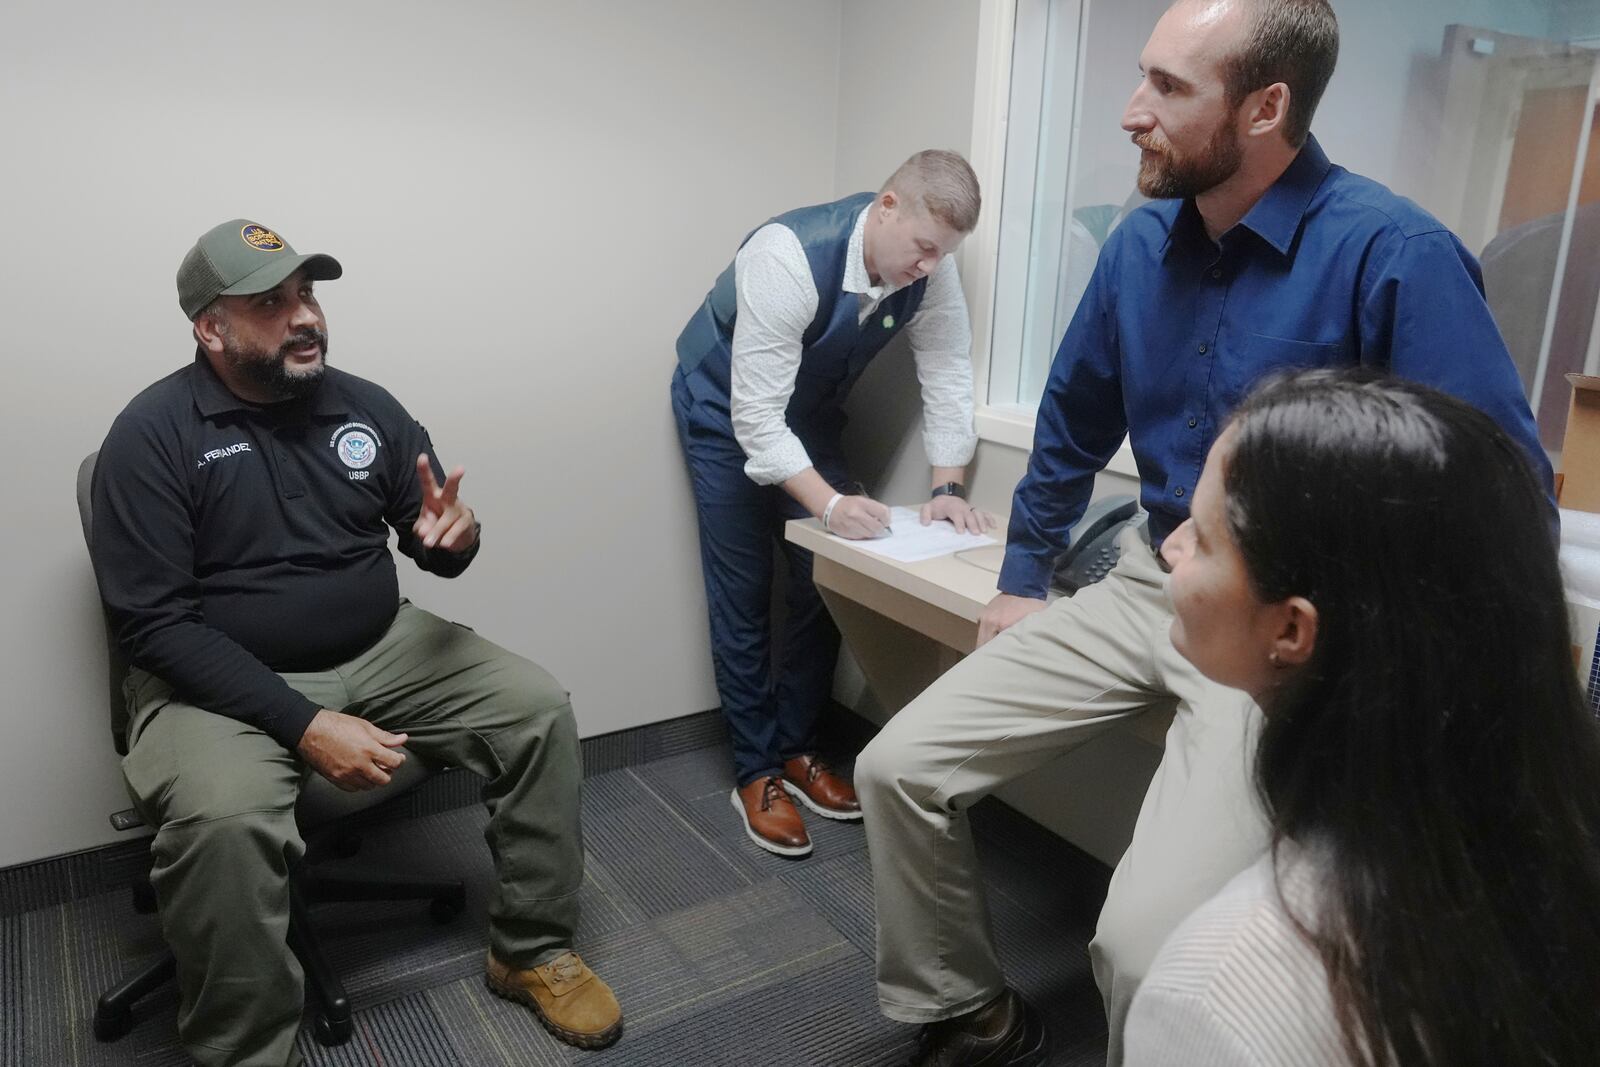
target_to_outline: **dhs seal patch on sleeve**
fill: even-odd
[[[365,480],[369,473],[367,469],[375,462],[380,446],[379,437],[373,429],[365,424],[351,422],[336,428],[329,442],[339,459],[348,470],[350,480]]]

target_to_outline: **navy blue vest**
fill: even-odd
[[[859,193],[831,203],[795,209],[769,220],[790,228],[797,236],[807,258],[818,295],[817,314],[802,336],[802,355],[794,391],[785,413],[791,429],[820,429],[842,424],[842,404],[867,364],[918,310],[928,281],[922,278],[887,297],[864,323],[859,323],[859,296],[842,290],[850,238],[859,213],[876,198],[874,193]],[[725,418],[729,408],[731,349],[737,307],[734,286],[734,267],[731,261],[676,341],[677,355],[692,395],[700,402],[718,408]]]

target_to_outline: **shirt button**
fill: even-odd
[[[1222,275],[1222,270],[1219,268],[1214,268],[1211,272],[1211,277],[1214,279],[1220,279]]]
[[[1188,428],[1195,428],[1197,425],[1197,418],[1190,416],[1187,421]]]
[[[1174,494],[1176,497],[1181,498],[1185,495],[1185,489],[1181,486],[1175,489]]]
[[[1204,354],[1208,351],[1208,347],[1205,343],[1201,343],[1198,347],[1198,351],[1200,354]]]

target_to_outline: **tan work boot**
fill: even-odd
[[[486,984],[494,994],[530,1007],[550,1033],[561,1041],[586,1049],[603,1048],[617,1040],[623,1029],[621,1008],[612,991],[574,952],[569,952],[532,969],[513,969],[489,955],[486,970]]]

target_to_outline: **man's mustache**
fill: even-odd
[[[313,328],[309,328],[299,332],[293,336],[280,347],[279,355],[286,357],[291,350],[310,342],[315,342],[321,350],[325,353],[327,349],[327,335],[324,331]]]

